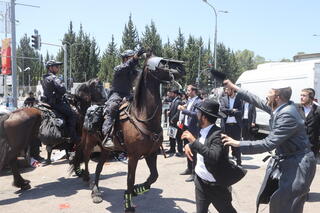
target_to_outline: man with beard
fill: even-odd
[[[312,181],[314,177],[316,166],[316,161],[313,153],[310,149],[310,143],[304,127],[304,122],[294,104],[290,99],[292,92],[291,88],[284,85],[279,82],[278,87],[274,87],[267,93],[267,102],[254,95],[247,91],[241,89],[229,80],[224,81],[225,86],[238,91],[238,96],[243,100],[253,104],[271,115],[270,124],[270,133],[265,139],[253,141],[237,141],[226,135],[222,135],[222,142],[226,145],[230,145],[236,147],[240,147],[240,151],[244,154],[253,154],[269,152],[275,149],[275,153],[272,157],[267,168],[266,174],[257,199],[257,212],[260,203],[269,203],[270,213],[302,213],[304,204],[306,200],[310,187]]]

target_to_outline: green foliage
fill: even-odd
[[[40,61],[40,56],[30,45],[30,39],[26,34],[20,39],[19,44],[17,50],[17,59],[18,73],[18,77],[19,85],[21,86],[25,86],[29,85],[29,74],[30,76],[30,85],[36,85],[39,80],[41,79],[43,74],[44,74],[44,70],[43,66]],[[24,72],[24,70],[29,66],[30,70]]]
[[[129,49],[133,50],[137,48],[139,42],[138,33],[136,29],[136,28],[133,23],[131,14],[130,14],[128,23],[126,24],[123,32],[122,41],[122,45],[120,49],[121,52],[125,50]]]
[[[161,56],[162,54],[162,41],[159,34],[158,35],[157,30],[154,22],[152,20],[150,26],[148,25],[145,26],[145,31],[141,40],[141,45],[146,48],[150,48],[152,50],[153,54],[157,56]]]
[[[101,63],[100,70],[98,74],[98,77],[102,80],[111,83],[113,79],[114,67],[121,62],[118,56],[118,51],[114,40],[114,36],[112,34],[112,38],[111,41],[108,45],[106,50],[105,50],[101,59]]]

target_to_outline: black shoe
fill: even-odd
[[[184,155],[184,153],[178,152],[175,154],[177,157],[183,157]]]
[[[174,154],[175,152],[175,150],[168,150],[164,152],[167,154]]]
[[[39,155],[38,156],[35,156],[31,157],[38,161],[40,162],[44,162],[46,160]]]
[[[190,182],[194,181],[194,175],[190,175],[185,181],[186,182]]]
[[[182,175],[188,175],[192,174],[192,173],[190,169],[186,169],[186,170],[179,174]]]

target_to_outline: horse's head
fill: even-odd
[[[76,91],[76,95],[86,102],[88,103],[95,102],[104,102],[106,99],[107,98],[105,90],[102,82],[98,79],[90,79],[90,80],[82,84],[78,87]]]
[[[162,83],[166,83],[176,79],[178,79],[185,75],[185,70],[183,65],[183,61],[174,60],[170,59],[165,59],[161,57],[158,57],[152,56],[146,60],[145,69],[148,69],[149,73],[156,79]]]

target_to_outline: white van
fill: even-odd
[[[246,71],[240,75],[236,83],[242,88],[247,90],[255,94],[261,98],[265,98],[268,91],[272,86],[278,83],[287,85],[291,86],[292,90],[292,95],[291,100],[297,103],[301,102],[300,101],[300,93],[303,88],[311,88],[315,89],[316,93],[316,99],[320,101],[320,59],[315,60],[311,60],[298,62],[275,62],[258,65],[257,69],[253,70]],[[257,109],[257,115],[256,122],[260,127],[259,132],[267,134],[269,129],[268,124],[270,116],[266,113],[259,109]]]

